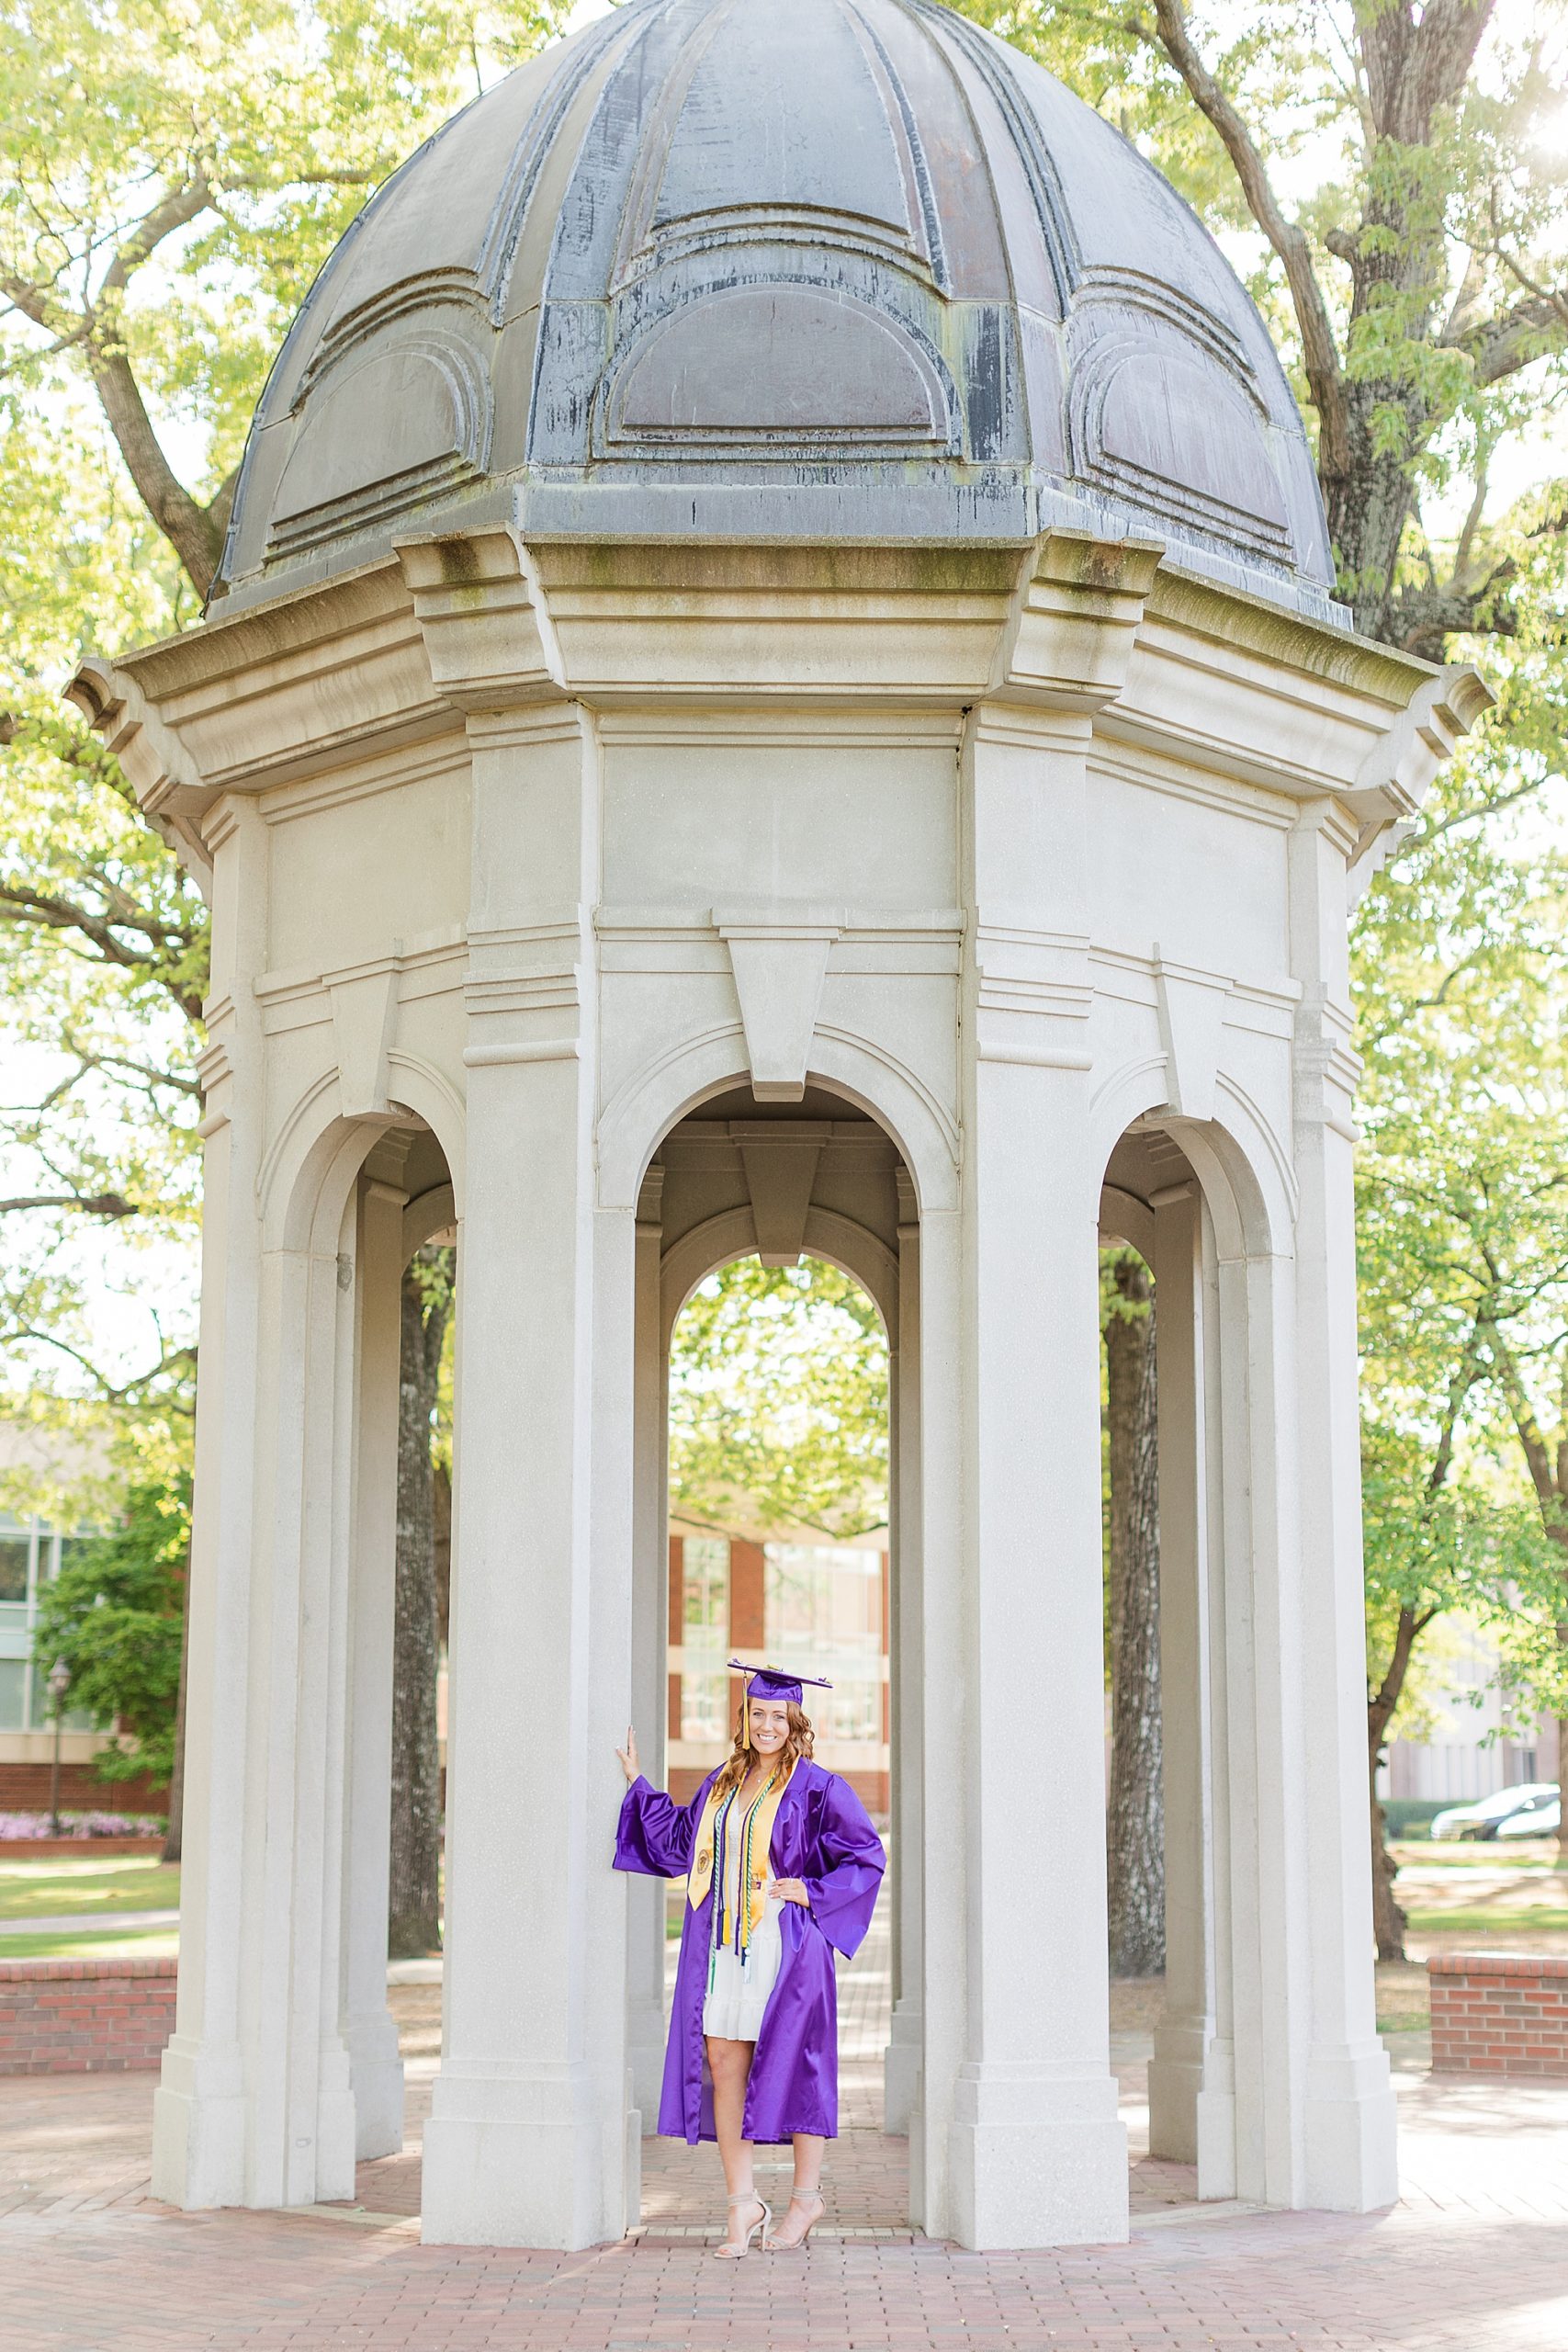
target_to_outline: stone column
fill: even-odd
[[[252,2106],[246,2202],[269,2207],[353,2196],[355,2132],[347,2051],[341,2035],[341,1914],[347,1657],[347,1483],[352,1467],[353,1171],[342,1165],[306,1171],[288,1227],[262,1259],[255,1506],[261,1606],[253,1609],[248,1703],[251,1775],[244,1893],[246,2055]]]
[[[907,2134],[917,2104],[922,2055],[921,1987],[923,1962],[921,1713],[919,1699],[924,1678],[921,1641],[921,1466],[919,1276],[919,1231],[912,1180],[902,1168],[896,1171],[899,1207],[898,1314],[890,1384],[891,1450],[891,1762],[893,2002],[889,2041],[885,2055],[885,2126],[889,2134]]]
[[[919,1376],[921,1407],[919,1466],[923,1560],[922,1623],[925,1654],[937,1665],[908,1693],[908,1712],[919,1711],[921,1758],[919,1976],[912,1979],[922,2023],[922,2058],[909,2125],[910,2220],[932,2237],[950,2235],[954,2229],[952,2131],[956,2091],[967,2048],[970,1860],[965,1849],[967,1814],[964,1781],[969,1706],[964,1658],[965,1569],[964,1556],[964,1271],[961,1211],[924,1204],[920,1220]]]
[[[386,1989],[397,1512],[397,1437],[405,1193],[393,1180],[407,1147],[403,1139],[389,1138],[378,1147],[359,1189],[355,1295],[356,1360],[352,1558],[350,1576],[350,1676],[344,1918],[344,2030],[350,2054],[357,2157],[363,2161],[401,2150],[404,2120],[404,2075]]]
[[[596,978],[591,914],[597,871],[597,753],[571,708],[469,719],[474,764],[468,1127],[470,1176],[458,1344],[464,1425],[457,1471],[462,1547],[451,1631],[445,2046],[424,2142],[423,2236],[427,2242],[574,2248],[621,2236],[627,2215],[625,1883],[609,1867],[621,1781],[612,1750],[631,1714],[633,1323],[635,1216],[594,1209],[592,1137]]]
[[[1201,1260],[1201,1195],[1194,1181],[1155,1194],[1151,1261],[1157,1296],[1161,1700],[1163,1730],[1167,1951],[1164,2006],[1149,2068],[1150,2150],[1156,2155],[1201,2165],[1199,2112],[1205,2095],[1205,2066],[1214,2035],[1212,1704],[1208,1612],[1208,1431],[1206,1413],[1204,1301]]]
[[[972,952],[967,981],[963,1252],[964,1419],[962,1645],[929,1653],[964,1679],[962,1846],[967,1878],[967,2030],[951,2128],[950,2229],[967,2246],[1022,2246],[1123,2239],[1127,2230],[1126,2147],[1110,2063],[1104,1838],[1102,1590],[1098,1281],[1099,1166],[1091,1164],[1087,1013],[1092,1001],[1084,923],[1088,717],[985,708],[972,719],[965,763]],[[941,1766],[928,1748],[928,1794]]]
[[[152,2189],[157,2198],[188,2210],[245,2203],[248,2198],[249,2086],[243,2046],[243,1860],[252,1810],[246,1800],[250,1623],[256,1537],[255,1474],[261,1250],[255,1196],[264,1139],[263,1037],[252,981],[265,967],[266,828],[252,802],[230,799],[206,822],[205,838],[213,857],[213,977],[206,1008],[209,1040],[199,1068],[205,1092],[200,1366],[191,1561],[180,1968],[175,2028],[164,2052],[153,2109]]]
[[[666,1785],[669,1583],[667,1519],[667,1412],[661,1326],[660,1260],[662,1168],[649,1170],[640,1194],[636,1232],[635,1548],[633,1614],[633,1713],[644,1770],[656,1788]],[[664,2054],[665,1883],[635,1876],[627,1881],[628,2063],[642,2135],[656,2132]]]
[[[1306,2054],[1303,2202],[1337,2211],[1372,2211],[1398,2197],[1394,2097],[1376,2026],[1370,1876],[1352,1162],[1355,1077],[1348,966],[1346,868],[1356,842],[1333,803],[1306,808],[1289,843],[1292,969],[1304,989],[1295,1035],[1295,1171],[1299,1190],[1295,1296],[1303,1560],[1301,1686],[1311,1751],[1300,1758],[1304,1911],[1301,1927],[1311,1960],[1310,2038]]]

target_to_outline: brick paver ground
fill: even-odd
[[[1360,2219],[1194,2210],[1190,2174],[1140,2156],[1146,2032],[1134,1996],[1119,2003],[1118,2067],[1134,2147],[1132,2243],[1062,2253],[973,2256],[910,2234],[903,2220],[904,2146],[881,2135],[874,2082],[886,2017],[886,1954],[873,1945],[843,1988],[845,2134],[830,2156],[833,2235],[801,2256],[716,2264],[698,2233],[716,2218],[713,2154],[648,2142],[644,2229],[624,2244],[573,2256],[420,2247],[417,2238],[418,2135],[438,2053],[436,1988],[402,1985],[396,1993],[410,2071],[411,2143],[403,2156],[361,2168],[358,2207],[293,2214],[177,2214],[147,2196],[152,2076],[18,2080],[0,2085],[0,2345],[6,2352],[711,2352],[808,2346],[817,2352],[1010,2352],[1022,2346],[1081,2352],[1241,2352],[1241,2347],[1310,2347],[1310,2352],[1568,2352],[1568,2088],[1434,2081],[1420,2071],[1418,2041],[1400,2071],[1404,2198],[1391,2213]]]

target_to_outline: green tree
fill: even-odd
[[[83,654],[164,634],[195,619],[218,564],[247,422],[274,351],[314,274],[372,187],[462,102],[534,50],[565,13],[550,6],[426,0],[411,12],[360,1],[0,0],[0,472],[7,526],[0,548],[0,1010],[17,1075],[0,1111],[0,1331],[17,1383],[57,1383],[118,1413],[189,1403],[200,1010],[206,973],[206,910],[162,842],[141,824],[118,765],[64,708],[60,691]],[[108,1285],[143,1303],[107,1343],[89,1306]]]
[[[1162,0],[1102,7],[1094,0],[963,0],[964,12],[1030,51],[1125,129],[1221,232],[1245,232],[1254,288],[1292,364],[1315,434],[1318,469],[1341,586],[1362,632],[1439,660],[1453,633],[1510,633],[1517,625],[1521,557],[1530,527],[1558,528],[1559,514],[1496,514],[1488,492],[1496,448],[1568,382],[1568,207],[1561,145],[1563,8],[1550,0],[1527,12],[1468,0],[1280,0],[1249,10]],[[1453,532],[1427,531],[1423,506],[1459,480],[1469,484],[1465,514]]]
[[[189,1546],[189,1486],[139,1485],[129,1492],[118,1524],[111,1532],[82,1547],[39,1595],[34,1655],[47,1668],[60,1658],[70,1671],[69,1706],[90,1715],[97,1727],[121,1736],[97,1758],[98,1776],[110,1781],[146,1776],[157,1784],[168,1784],[175,1767],[185,1589]]]
[[[700,1284],[674,1326],[670,1369],[670,1490],[673,1506],[688,1518],[722,1527],[740,1515],[764,1525],[798,1524],[836,1539],[852,1537],[887,1521],[888,1363],[886,1336],[877,1311],[858,1283],[837,1269],[808,1258],[794,1268],[767,1268],[750,1257],[723,1268]]]
[[[1359,922],[1357,957],[1366,1070],[1359,1181],[1371,1649],[1369,1754],[1371,1769],[1395,1719],[1416,1643],[1435,1614],[1460,1605],[1495,1627],[1508,1676],[1530,1704],[1560,1712],[1562,1675],[1554,1628],[1568,1611],[1559,1471],[1548,1440],[1568,1345],[1568,1095],[1563,1084],[1562,863],[1542,819],[1561,801],[1536,650],[1523,642],[1513,649],[1501,683],[1521,722],[1514,739],[1494,732],[1440,786],[1419,834],[1369,897]],[[1380,1854],[1379,1946],[1396,1949],[1402,1930]]]

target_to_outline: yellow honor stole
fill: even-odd
[[[776,1814],[792,1775],[787,1775],[748,1808],[750,1837],[742,1840],[741,1869],[745,1871],[747,1848],[752,1856],[747,1929],[757,1927],[766,1908],[762,1890],[770,1874],[771,1841]],[[717,1817],[728,1796],[721,1797],[716,1785],[709,1792],[700,1821],[688,1875],[688,1902],[694,1910],[705,1901],[712,1883]],[[727,1914],[716,1926],[716,1945],[735,1942],[735,1921]],[[743,1945],[750,1942],[749,1931],[741,1939]],[[720,1889],[720,1910],[723,1906],[723,1893]]]

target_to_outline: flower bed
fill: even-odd
[[[165,1822],[155,1815],[135,1815],[101,1811],[75,1813],[61,1812],[59,1837],[55,1835],[51,1813],[20,1812],[0,1813],[0,1843],[43,1842],[57,1846],[135,1840],[137,1849],[146,1841],[154,1839],[161,1843],[165,1834]]]

